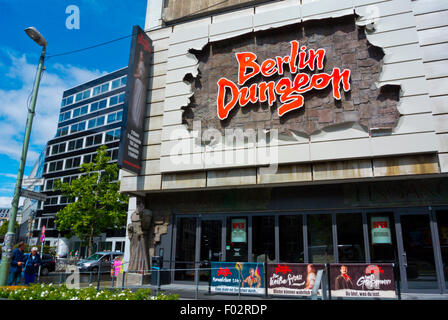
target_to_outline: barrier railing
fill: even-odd
[[[77,287],[96,286],[96,290],[105,289],[122,289],[148,287],[154,289],[156,295],[165,290],[177,290],[179,286],[174,285],[171,276],[177,272],[189,272],[193,279],[192,283],[194,287],[189,290],[190,294],[194,290],[194,299],[199,299],[201,290],[204,296],[209,295],[231,293],[236,294],[240,300],[242,295],[255,295],[268,297],[295,298],[316,300],[341,299],[345,297],[340,295],[331,296],[341,288],[337,288],[335,270],[348,268],[353,272],[357,269],[365,268],[366,264],[323,264],[319,270],[315,270],[314,285],[311,290],[302,293],[277,287],[277,294],[273,284],[286,283],[285,279],[304,282],[304,277],[300,277],[291,270],[297,267],[302,268],[313,264],[242,263],[234,263],[218,262],[206,263],[202,261],[185,263],[177,261],[165,261],[165,265],[188,264],[198,266],[209,263],[209,267],[178,268],[153,266],[149,269],[143,268],[139,270],[126,270],[116,275],[111,273],[115,270],[109,266],[105,267],[98,265],[98,269],[84,271],[77,267],[75,263],[65,263],[65,270],[52,272],[48,275],[39,277],[40,283],[50,283],[58,285],[64,284]],[[372,263],[368,268],[373,268],[371,274],[365,274],[362,280],[364,285],[371,289],[375,289],[375,285],[389,281],[387,280],[374,280],[377,271]],[[265,284],[256,290],[252,290],[252,286],[244,287],[246,283],[251,283],[256,276],[251,277],[256,266],[263,268],[258,275],[259,280]],[[397,299],[401,299],[400,286],[395,265],[389,263],[388,267],[392,266],[394,295]],[[236,286],[220,287],[220,283],[216,283],[217,279],[225,279],[222,283],[233,282]],[[204,276],[207,272],[208,283],[200,280],[200,275]],[[169,281],[162,281],[163,275],[168,275]],[[246,275],[250,273],[247,277],[243,277],[243,267]],[[284,278],[279,278],[277,274],[283,274]],[[209,285],[206,290],[199,288]],[[276,276],[273,276],[273,268],[275,268]],[[147,281],[147,276],[151,277],[151,282]],[[371,299],[377,297],[365,295]],[[130,262],[123,262],[124,267]],[[270,277],[268,280],[268,270],[270,270]],[[385,298],[379,294],[377,298]],[[363,298],[360,294],[357,298]]]

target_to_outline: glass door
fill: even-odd
[[[210,268],[211,266],[210,261],[221,261],[222,257],[222,220],[202,220],[201,223],[200,248],[200,268]],[[210,270],[201,270],[199,274],[200,276],[200,281],[210,281]]]
[[[399,251],[401,278],[403,291],[408,292],[430,291],[435,292],[440,292],[440,288],[438,280],[435,255],[433,233],[434,235],[434,227],[429,213],[396,212],[396,220],[400,222],[397,225],[397,238],[399,246]]]

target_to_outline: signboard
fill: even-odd
[[[264,271],[263,263],[228,262],[211,262],[211,292],[228,293],[236,293],[241,292],[241,294],[265,294]]]
[[[243,218],[244,219],[232,219],[231,222],[231,242],[236,243],[246,243],[247,239],[247,231],[246,233],[247,220]]]
[[[127,85],[123,110],[123,123],[118,160],[118,166],[123,169],[139,174],[141,170],[141,166],[143,137],[144,133],[143,129],[147,103],[148,79],[152,57],[152,41],[139,26],[134,26],[128,69]]]
[[[44,179],[42,178],[32,178],[28,179],[23,179],[22,182],[22,186],[26,187],[39,186],[45,185],[44,184]]]
[[[371,222],[372,244],[392,244],[390,225],[389,217],[385,216],[386,217],[371,217]]]
[[[354,297],[377,298],[396,298],[394,279],[393,264],[330,264],[330,277],[331,297]]]
[[[42,244],[45,240],[45,231],[46,229],[44,225],[42,228],[41,234],[40,241]]]
[[[45,194],[32,191],[24,189],[22,189],[21,192],[21,196],[24,197],[31,199],[37,200],[40,201],[45,201],[47,197]]]
[[[330,86],[332,88],[333,98],[341,101],[341,90],[348,92],[351,88],[350,82],[351,70],[334,67],[330,73],[323,73],[326,50],[322,48],[316,50],[308,48],[295,40],[290,42],[291,49],[289,55],[272,57],[267,59],[260,64],[257,63],[257,54],[250,52],[235,53],[238,65],[238,79],[237,84],[227,78],[223,77],[218,80],[217,109],[218,119],[225,120],[237,105],[243,107],[251,103],[267,102],[272,107],[277,98],[281,104],[277,110],[278,116],[281,117],[289,112],[303,107],[305,101],[304,94],[313,90],[323,90]],[[261,74],[266,79],[275,76],[284,76],[276,82],[267,80],[256,84],[250,82],[244,86],[249,80]],[[285,70],[289,70],[294,79],[284,75]],[[313,73],[303,72],[305,69],[313,71]]]
[[[291,263],[285,264],[269,263],[266,270],[267,276],[267,286],[268,294],[272,295],[291,296],[312,296],[312,290],[314,286],[318,270],[325,269],[325,264],[305,264]],[[318,296],[322,296],[322,291],[319,287],[318,292]]]

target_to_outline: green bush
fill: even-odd
[[[87,288],[77,289],[71,289],[64,285],[58,286],[50,284],[36,284],[29,287],[8,287],[0,288],[0,298],[3,298],[15,300],[177,300],[179,295],[170,295],[160,294],[157,296],[151,296],[151,289],[140,289],[135,292],[130,290],[108,289],[97,291],[95,287],[91,286]]]

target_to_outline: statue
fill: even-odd
[[[149,259],[148,241],[152,218],[152,212],[145,208],[144,201],[137,199],[137,207],[131,216],[131,222],[128,226],[128,234],[130,241],[130,259],[128,269],[130,271],[137,271],[148,270],[150,266]]]

